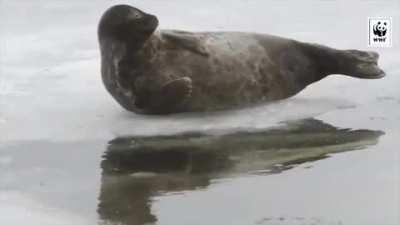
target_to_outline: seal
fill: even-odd
[[[341,74],[359,78],[372,79],[384,77],[385,73],[377,66],[378,56],[377,52],[354,50],[340,50],[317,44],[308,43],[266,34],[237,32],[189,32],[174,30],[156,30],[160,21],[155,16],[128,5],[117,5],[110,8],[103,14],[98,27],[98,33],[101,55],[101,71],[103,83],[108,91],[122,107],[130,111],[147,114],[163,114],[194,111],[206,111],[226,109],[264,102],[288,98],[298,93],[309,85],[331,74]]]

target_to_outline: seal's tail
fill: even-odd
[[[299,45],[306,54],[317,62],[320,71],[322,75],[339,74],[348,75],[348,76],[366,79],[376,79],[384,77],[385,75],[384,71],[379,68],[378,65],[379,54],[375,52],[371,51],[349,50],[340,50],[317,44],[307,43],[300,43]]]
[[[354,77],[366,79],[376,79],[381,78],[385,76],[385,72],[378,67],[379,54],[375,52],[371,51],[349,50],[342,50],[343,56],[340,64],[340,71],[343,71],[343,74]]]

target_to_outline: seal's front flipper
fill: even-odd
[[[198,36],[193,34],[193,33],[181,31],[176,31],[170,30],[172,31],[165,31],[162,33],[162,37],[166,40],[170,42],[175,46],[177,46],[201,55],[204,56],[208,56],[209,54],[206,49],[203,45],[201,40]]]
[[[171,107],[173,108],[178,106],[190,97],[192,92],[192,80],[188,77],[183,77],[171,81],[162,86],[161,92],[161,96],[160,96],[162,104],[160,106],[166,109]]]
[[[154,114],[161,114],[168,113],[179,112],[181,107],[184,106],[185,101],[191,96],[192,90],[192,82],[191,78],[187,77],[178,78],[162,84],[158,80],[153,77],[141,77],[136,80],[135,85],[136,95],[135,102],[135,106],[143,110],[144,112]]]

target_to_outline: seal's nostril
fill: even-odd
[[[159,21],[158,20],[156,16],[150,15],[150,20],[152,25],[157,26],[158,26]]]

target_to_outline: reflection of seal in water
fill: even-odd
[[[308,85],[321,79],[330,74],[342,74],[362,78],[379,78],[384,76],[384,72],[377,66],[378,53],[354,50],[338,50],[319,45],[299,42],[294,40],[261,34],[233,32],[207,32],[193,33],[180,31],[156,30],[158,21],[156,17],[126,5],[118,5],[107,10],[102,17],[99,25],[98,32],[102,58],[102,78],[107,89],[116,100],[127,110],[143,113],[169,113],[187,111],[215,110],[285,98],[295,95]]]
[[[162,136],[132,137],[117,138],[109,142],[101,164],[102,174],[98,211],[100,218],[104,220],[104,224],[117,225],[132,225],[155,224],[158,216],[152,208],[152,201],[161,195],[185,191],[185,195],[190,196],[190,191],[208,187],[218,179],[247,174],[276,174],[292,168],[303,163],[324,159],[335,153],[366,149],[370,146],[376,144],[383,132],[375,130],[358,130],[339,128],[315,119],[292,121],[275,128],[266,130],[240,131],[226,134],[212,135],[204,133],[190,133]]]

